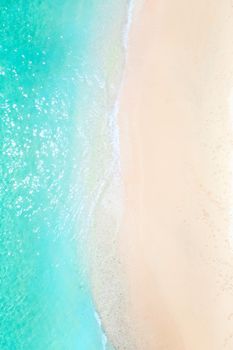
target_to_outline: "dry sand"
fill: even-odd
[[[145,0],[133,23],[129,41],[129,51],[119,117],[121,140],[122,165],[125,185],[125,214],[120,236],[122,264],[126,274],[126,288],[130,303],[129,309],[130,324],[134,330],[135,350],[233,350],[233,249],[230,244],[230,214],[232,190],[231,158],[232,154],[232,125],[229,112],[229,97],[233,83],[233,13],[232,2],[228,0]],[[118,350],[124,348],[116,344]]]

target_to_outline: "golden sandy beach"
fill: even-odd
[[[229,99],[233,82],[233,13],[232,2],[228,0],[144,0],[133,22],[129,40],[129,50],[119,116],[122,164],[125,187],[125,213],[120,235],[121,258],[126,277],[125,287],[128,291],[130,325],[134,331],[135,349],[144,350],[233,350],[233,247],[230,243],[230,234],[232,199],[232,122],[229,110]],[[117,344],[116,349],[124,349]]]

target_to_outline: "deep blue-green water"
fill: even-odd
[[[109,130],[108,113],[116,92],[121,62],[121,42],[128,1],[80,0],[0,0],[0,350],[98,350],[107,348],[104,334],[97,320],[85,265],[84,241],[88,230],[88,208],[92,190],[101,177],[102,171],[108,161],[101,157],[101,149],[110,160],[113,147]]]

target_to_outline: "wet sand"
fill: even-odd
[[[128,294],[130,325],[134,331],[135,349],[146,350],[231,350],[233,346],[233,248],[230,242],[230,234],[232,199],[232,118],[229,111],[229,99],[233,82],[233,9],[230,1],[185,0],[145,0],[133,21],[129,41],[129,49],[119,115],[122,167],[125,191],[124,195],[125,207],[123,222],[120,232],[121,262],[126,278],[124,292]]]

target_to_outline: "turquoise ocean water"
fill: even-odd
[[[117,138],[110,112],[119,84],[123,59],[123,48],[122,41],[128,6],[127,0],[112,1],[100,0],[0,0],[0,228],[0,350],[88,350],[111,349],[96,316],[85,263],[85,250],[91,202],[103,174],[113,161]]]

